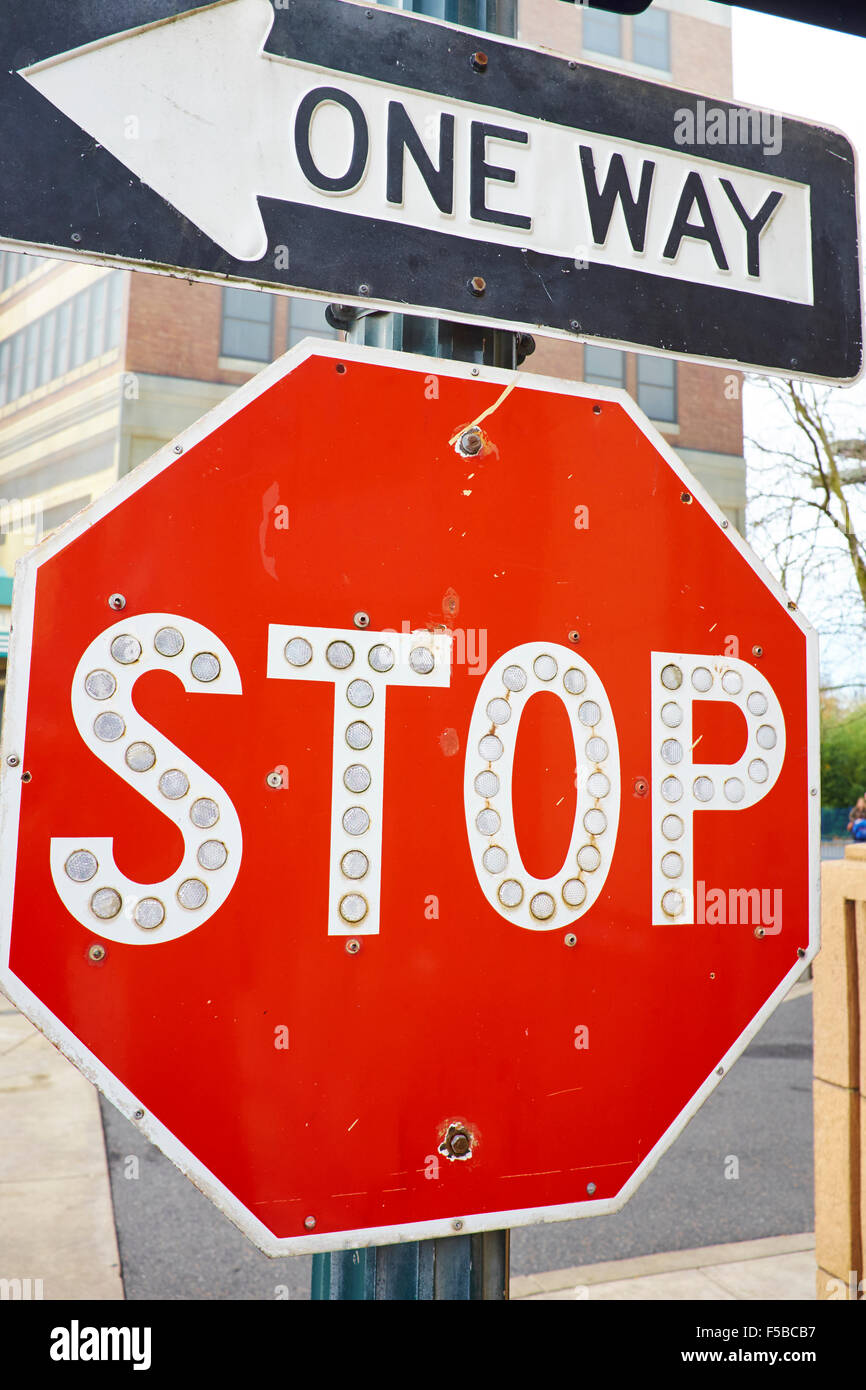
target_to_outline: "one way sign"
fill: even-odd
[[[345,0],[227,0],[206,4],[141,0],[94,7],[88,0],[34,0],[26,7],[8,6],[0,22],[4,74],[0,83],[0,160],[4,191],[0,236],[24,248],[283,289],[348,302],[582,337],[830,380],[850,381],[860,372],[862,347],[854,156],[849,142],[836,132],[613,73],[455,27]]]

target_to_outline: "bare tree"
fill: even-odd
[[[849,420],[852,409],[860,415],[865,407],[843,398],[840,392],[804,382],[760,379],[760,385],[785,413],[764,411],[760,433],[749,438],[749,540],[795,601],[802,605],[825,639],[860,646],[866,635],[866,432],[851,436],[850,425],[842,432],[835,421],[842,409]],[[764,424],[771,413],[781,421],[781,428]]]

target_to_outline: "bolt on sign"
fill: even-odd
[[[854,154],[847,138],[824,127],[732,105],[383,7],[328,0],[225,0],[204,4],[138,0],[118,6],[94,6],[87,0],[43,0],[0,15],[0,162],[4,190],[0,237],[20,248],[323,297],[606,342],[845,383],[861,372],[862,338]]]
[[[31,551],[18,566],[2,760],[0,982],[15,1003],[266,1252],[325,1250],[609,1212],[623,1205],[817,950],[817,692],[815,634],[626,393],[484,368],[306,341]]]

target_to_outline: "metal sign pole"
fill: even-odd
[[[508,1297],[509,1263],[509,1234],[508,1230],[313,1255],[312,1300],[502,1300]],[[530,336],[490,328],[398,314],[375,312],[361,315],[349,306],[333,305],[327,314],[332,325],[347,329],[350,341],[404,352],[514,369],[535,346]],[[403,0],[402,8],[508,37],[516,37],[516,0]]]

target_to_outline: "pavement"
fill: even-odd
[[[104,1135],[96,1089],[0,994],[0,1299],[21,1296],[63,1301],[121,1300],[125,1297],[115,1227]],[[808,1232],[657,1254],[512,1277],[511,1298],[516,1301],[615,1300],[806,1301],[815,1299],[816,1275],[813,1234]],[[21,1289],[3,1284],[4,1280],[22,1280]]]

